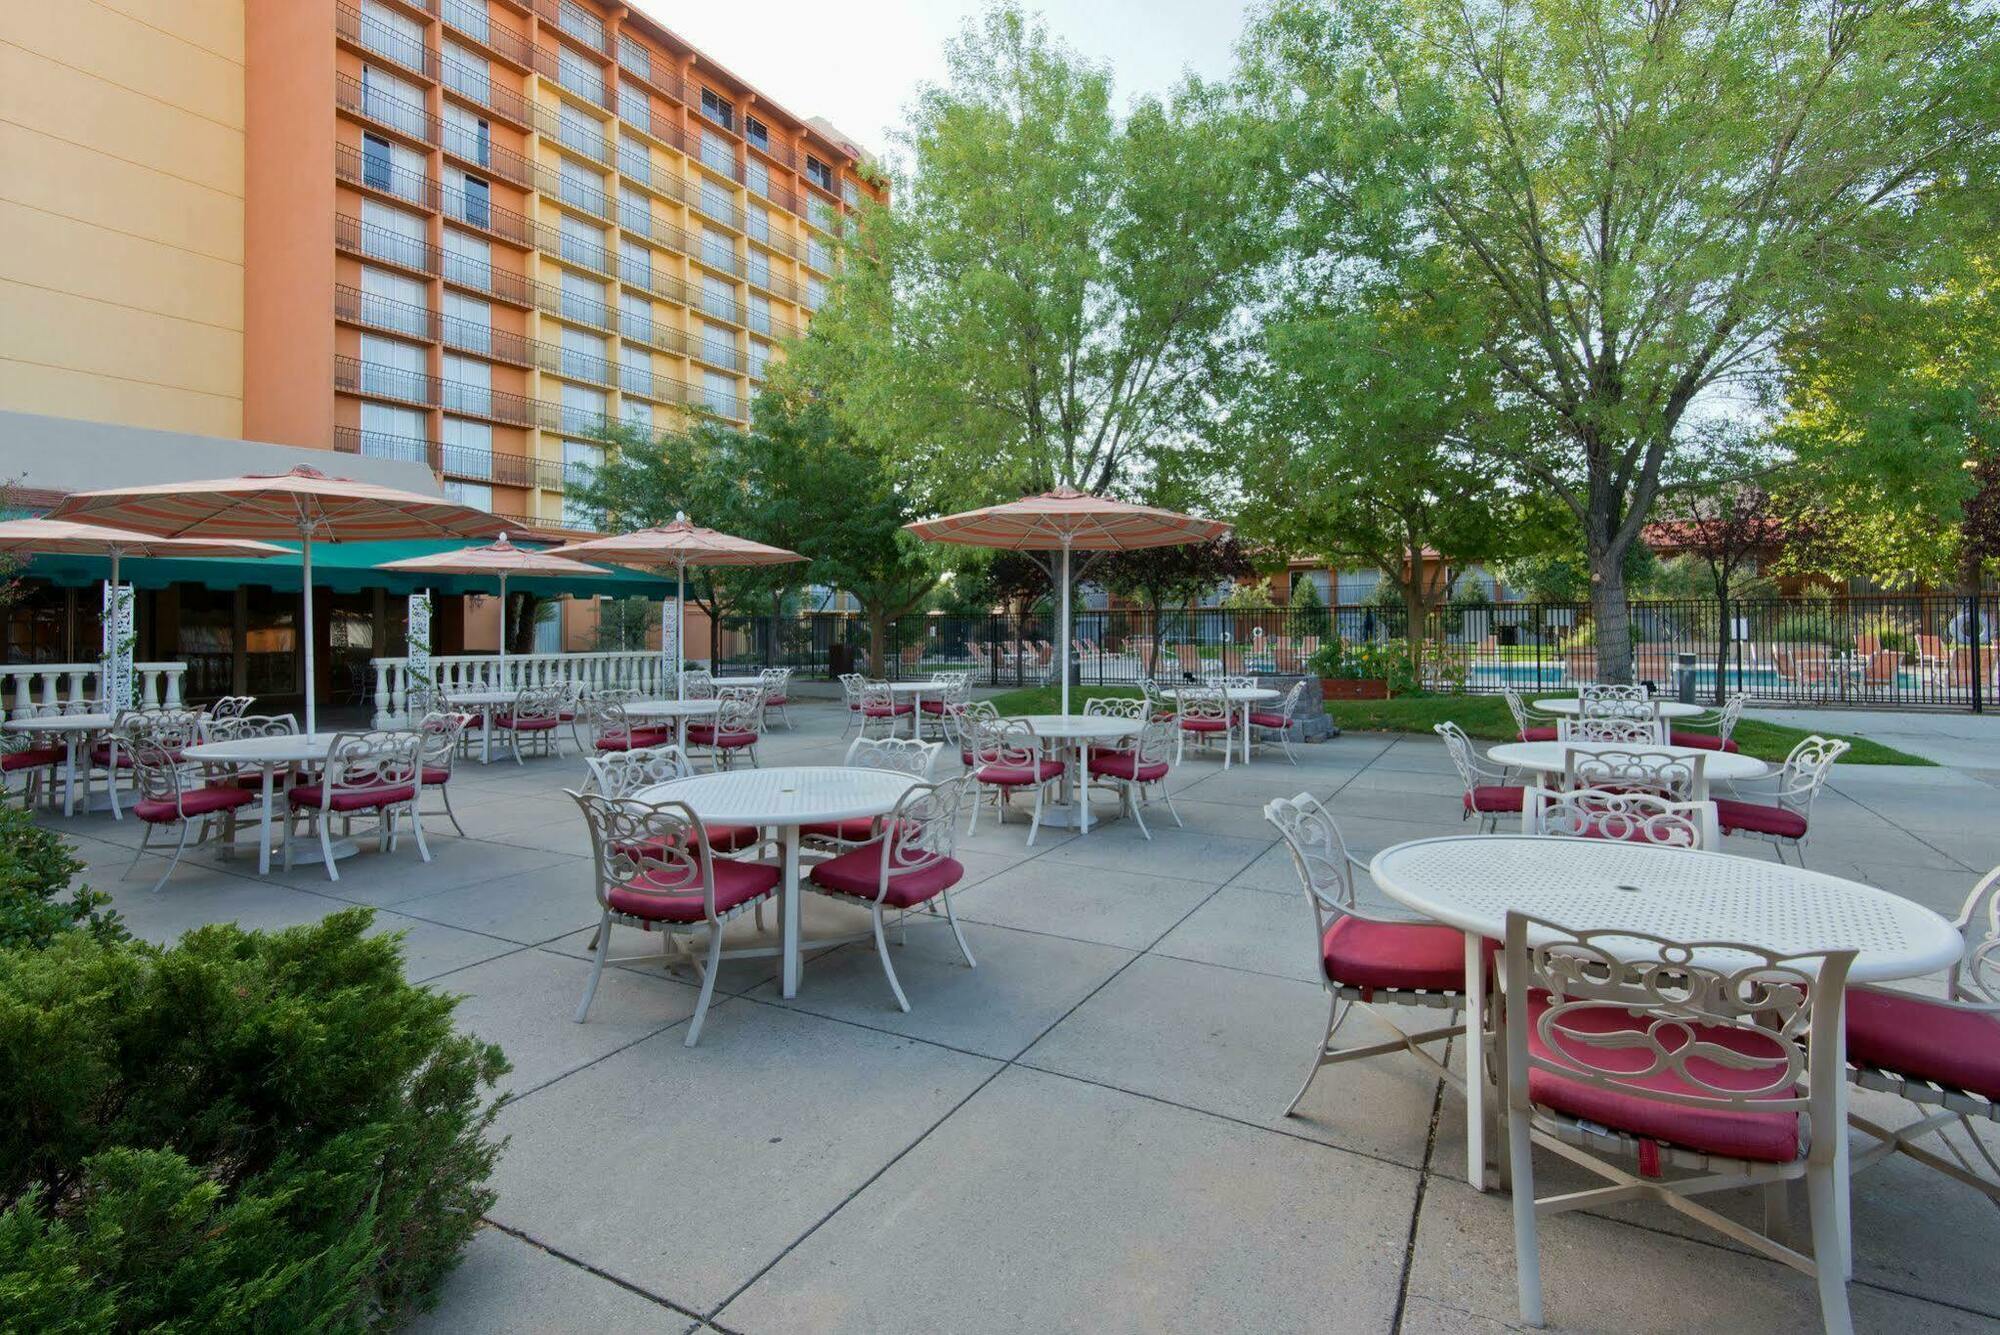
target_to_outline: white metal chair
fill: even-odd
[[[1091,697],[1085,701],[1083,713],[1087,717],[1105,717],[1144,722],[1150,718],[1152,713],[1148,699],[1141,697]]]
[[[862,736],[868,736],[872,725],[880,723],[886,727],[886,735],[894,735],[900,719],[913,713],[913,704],[898,701],[892,685],[887,682],[865,682],[860,689],[859,716]]]
[[[610,926],[617,924],[662,934],[663,947],[674,947],[701,976],[700,991],[684,1044],[695,1047],[712,998],[727,922],[775,897],[783,874],[776,865],[716,858],[704,829],[692,809],[682,803],[648,803],[568,790],[582,811],[592,838],[595,892],[602,912],[592,947],[593,967],[574,1021],[584,1023],[610,950]],[[705,961],[688,949],[686,938],[703,930],[709,935]]]
[[[947,715],[952,727],[952,740],[959,746],[961,763],[969,769],[973,762],[973,738],[980,726],[997,722],[1000,717],[996,706],[989,700],[971,700]]]
[[[1588,684],[1578,687],[1579,708],[1586,713],[1595,712],[1599,709],[1633,705],[1651,706],[1653,699],[1650,688],[1642,683],[1629,684]]]
[[[764,691],[764,706],[768,716],[769,711],[776,709],[788,731],[795,728],[788,711],[788,688],[795,669],[788,667],[767,667],[760,671],[760,678]]]
[[[1290,744],[1290,735],[1307,683],[1302,678],[1293,685],[1275,706],[1261,709],[1253,707],[1249,717],[1249,737],[1253,746],[1275,739],[1281,747],[1288,761],[1296,766],[1296,760]]]
[[[420,747],[420,786],[422,791],[435,791],[441,802],[441,810],[427,812],[423,807],[421,791],[413,819],[420,824],[425,814],[441,815],[450,821],[459,836],[464,837],[465,833],[452,808],[449,787],[462,738],[473,721],[473,715],[461,713],[431,713],[420,718],[415,728],[422,739]]]
[[[709,668],[696,666],[685,669],[682,684],[682,695],[687,699],[714,699],[718,691]]]
[[[1607,742],[1631,745],[1664,745],[1666,733],[1663,722],[1650,711],[1643,716],[1591,715],[1560,719],[1557,724],[1557,741]]]
[[[968,967],[977,967],[950,903],[949,890],[963,878],[964,868],[955,858],[955,820],[963,777],[935,784],[919,783],[908,790],[886,817],[878,818],[870,840],[813,867],[805,883],[812,889],[833,898],[868,904],[879,958],[899,1008],[906,1013],[911,1008],[893,966],[885,934],[884,909],[895,909],[904,919],[912,909],[941,902],[960,952]]]
[[[1092,784],[1113,786],[1125,810],[1130,812],[1143,836],[1150,841],[1150,833],[1143,819],[1143,806],[1150,804],[1149,792],[1158,790],[1177,826],[1184,825],[1163,785],[1170,772],[1169,752],[1173,749],[1174,728],[1171,720],[1145,719],[1140,734],[1125,745],[1092,746],[1085,782],[1086,790]],[[1144,700],[1118,701],[1109,703],[1144,705]]]
[[[1686,729],[1669,728],[1671,744],[1734,753],[1741,749],[1733,739],[1734,729],[1740,721],[1747,702],[1747,694],[1739,692],[1728,699],[1717,709],[1686,720],[1690,727]]]
[[[1635,1199],[1656,1200],[1764,1256],[1816,1276],[1823,1322],[1828,1332],[1852,1332],[1845,1281],[1846,1241],[1836,1199],[1836,1144],[1846,1133],[1834,1115],[1843,1072],[1831,1055],[1838,1049],[1842,994],[1854,951],[1788,955],[1747,943],[1671,941],[1630,930],[1583,930],[1509,913],[1504,942],[1504,1088],[1521,1320],[1532,1327],[1544,1323],[1537,1234],[1539,1217]],[[1803,1176],[1811,1203],[1812,1255],[1806,1255],[1701,1205],[1696,1196],[1756,1185],[1766,1190],[1767,1223],[1777,1223],[1783,1183]],[[1539,1146],[1603,1179],[1607,1186],[1537,1199],[1532,1150]],[[1609,1160],[1636,1159],[1636,1173]]]
[[[728,769],[737,754],[745,754],[754,768],[759,764],[756,750],[764,720],[763,687],[723,687],[715,695],[719,707],[712,719],[690,722],[685,730],[689,746],[707,749],[715,769]]]
[[[219,720],[244,716],[255,702],[256,697],[248,695],[226,695],[219,698],[209,706],[206,712],[210,720]]]
[[[1739,780],[1730,785],[1733,798],[1717,800],[1718,820],[1723,834],[1747,836],[1771,842],[1779,861],[1786,861],[1785,848],[1792,848],[1800,866],[1804,867],[1804,847],[1808,836],[1813,806],[1833,767],[1852,746],[1847,741],[1812,735],[1797,743],[1777,773],[1758,780]],[[1771,803],[1741,800],[1743,788],[1767,783],[1773,785]]]
[[[1333,815],[1307,793],[1266,803],[1263,814],[1281,835],[1302,884],[1313,919],[1315,953],[1330,1002],[1328,1020],[1305,1080],[1283,1113],[1290,1117],[1324,1067],[1396,1052],[1408,1052],[1456,1087],[1463,1086],[1460,1074],[1424,1047],[1463,1036],[1466,1027],[1455,1015],[1465,1008],[1465,938],[1456,930],[1439,924],[1374,916],[1358,907],[1354,872],[1368,867],[1349,852]],[[1357,1005],[1366,1007],[1395,1038],[1336,1048],[1334,1039]],[[1453,1011],[1452,1023],[1411,1032],[1404,1029],[1384,1012],[1391,1006]]]
[[[2000,1201],[2000,1160],[1980,1132],[1979,1123],[2000,1123],[2000,866],[1975,884],[1954,924],[1966,940],[1964,957],[1946,971],[1944,998],[1877,986],[1852,986],[1847,997],[1846,1038],[1850,1080],[1863,1087],[1895,1094],[1915,1104],[1923,1115],[1913,1122],[1890,1129],[1850,1112],[1849,1123],[1876,1140],[1876,1144],[1850,1161],[1857,1172],[1897,1152]],[[1956,1128],[1965,1144],[1947,1134]]]
[[[1704,777],[1706,755],[1687,756],[1674,752],[1642,749],[1571,749],[1565,752],[1565,781],[1572,787],[1648,793],[1679,802],[1705,800],[1707,790]]]
[[[938,685],[937,694],[924,696],[920,699],[917,721],[918,731],[933,730],[941,738],[950,736],[950,716],[971,700],[971,672],[941,671],[933,674],[932,681]]]
[[[1531,835],[1609,840],[1697,850],[1715,850],[1720,840],[1714,801],[1678,802],[1650,794],[1597,788],[1578,788],[1559,792],[1532,786],[1526,792],[1522,812],[1522,832]]]
[[[1034,794],[1028,843],[1031,847],[1037,834],[1047,788],[1060,781],[1064,767],[1060,761],[1045,757],[1033,727],[1023,720],[996,719],[977,723],[972,739],[970,772],[976,785],[968,835],[976,830],[980,792],[993,793],[998,821],[1004,825],[1006,809],[1014,793],[1027,788]]]
[[[922,782],[931,782],[944,743],[905,738],[882,738],[860,737],[850,744],[843,762],[846,767],[879,770],[908,775]],[[821,852],[837,852],[872,840],[879,832],[880,821],[870,817],[814,823],[801,826],[800,833],[802,847]]]
[[[1503,686],[1501,692],[1516,725],[1518,742],[1553,741],[1558,739],[1557,715],[1531,709],[1518,691],[1510,686]]]
[[[838,680],[843,692],[843,700],[847,713],[847,722],[843,733],[865,727],[865,718],[862,712],[864,691],[868,684],[867,678],[859,673],[839,674]]]
[[[41,797],[45,778],[51,795],[56,789],[58,772],[67,760],[67,747],[35,739],[24,733],[0,731],[0,777],[9,782],[16,773],[23,776],[20,792],[25,808],[32,809]],[[13,795],[10,789],[4,796]]]
[[[1461,819],[1477,818],[1483,833],[1493,833],[1502,818],[1518,816],[1523,806],[1527,789],[1511,781],[1512,774],[1479,755],[1470,738],[1457,724],[1448,721],[1433,726],[1444,743],[1447,753],[1465,786]]]
[[[560,754],[559,728],[561,724],[562,694],[558,687],[525,687],[518,692],[512,704],[493,716],[491,726],[506,737],[511,754],[518,764],[524,763],[524,743],[539,746],[544,755],[554,757]]]
[[[1184,758],[1185,744],[1190,735],[1195,737],[1205,746],[1219,738],[1224,744],[1224,769],[1228,769],[1233,755],[1234,709],[1221,689],[1205,687],[1184,686],[1177,693],[1178,707],[1176,714],[1179,736],[1176,749],[1176,763]]]
[[[288,789],[284,870],[291,871],[293,862],[293,827],[302,820],[318,835],[329,880],[338,882],[339,874],[332,848],[331,820],[338,815],[346,827],[356,815],[372,814],[378,822],[378,850],[390,850],[400,817],[408,814],[422,861],[431,861],[421,821],[416,814],[421,775],[422,734],[408,731],[372,731],[337,733],[329,748],[326,764],[315,783],[297,784]]]
[[[157,893],[169,879],[199,822],[204,833],[197,834],[196,843],[204,841],[210,820],[221,817],[221,841],[225,849],[234,846],[237,811],[258,801],[256,794],[225,778],[206,783],[198,771],[154,738],[135,733],[125,743],[131,762],[135,799],[131,810],[143,826],[142,840],[125,874],[128,878],[149,851],[154,830],[163,825],[175,825],[178,836],[166,867],[151,889]]]

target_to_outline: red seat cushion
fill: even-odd
[[[1167,775],[1170,766],[1165,762],[1140,763],[1136,751],[1094,753],[1090,758],[1089,772],[1093,775],[1147,783],[1155,782]]]
[[[913,705],[906,703],[897,703],[889,706],[875,705],[863,707],[862,712],[869,717],[882,717],[901,716],[912,712]]]
[[[713,853],[732,853],[759,843],[759,828],[754,826],[711,825],[703,828]],[[636,843],[619,845],[619,850],[626,853],[641,852],[679,845],[680,840],[662,836]]]
[[[942,700],[930,699],[920,701],[922,712],[929,714],[942,716],[945,712],[946,706]]]
[[[1205,733],[1226,731],[1229,725],[1227,721],[1223,720],[1207,718],[1182,719],[1180,725],[1184,730]]]
[[[816,887],[835,893],[874,901],[880,888],[884,854],[882,845],[872,845],[849,852],[813,866],[809,878]],[[883,903],[903,909],[922,903],[957,884],[963,875],[963,866],[954,859],[934,856],[909,869],[896,871],[890,876]]]
[[[1322,941],[1322,965],[1329,981],[1359,988],[1446,991],[1464,991],[1464,937],[1457,930],[1436,924],[1375,922],[1344,915],[1328,927]]]
[[[0,753],[0,772],[14,772],[26,769],[33,769],[60,763],[66,760],[66,750],[52,747],[26,748],[17,752]]]
[[[731,731],[718,734],[714,725],[704,724],[691,724],[686,732],[690,743],[730,749],[754,745],[759,739],[758,733],[745,731]]]
[[[511,716],[498,716],[493,719],[493,726],[497,728],[518,731],[535,731],[550,730],[558,727],[558,720],[553,718],[517,719]]]
[[[650,921],[685,923],[704,921],[706,915],[704,895],[699,887],[689,888],[675,879],[663,879],[651,874],[639,878],[633,885],[612,888],[605,898],[614,911]],[[715,906],[718,916],[774,891],[783,875],[779,867],[758,863],[718,860],[711,863],[715,880]]]
[[[1250,717],[1252,725],[1269,729],[1284,729],[1289,727],[1291,720],[1283,714],[1264,711],[1253,711]]]
[[[448,781],[452,771],[446,768],[425,767],[422,773],[422,782],[426,785],[442,785]]]
[[[173,801],[164,799],[145,799],[136,803],[133,809],[140,820],[152,823],[165,823],[175,821],[181,813],[191,818],[249,805],[258,800],[256,794],[232,785],[218,784],[182,792],[179,813]]]
[[[1523,808],[1525,789],[1518,786],[1492,785],[1481,785],[1464,795],[1464,806],[1467,811],[1481,814],[1520,813]]]
[[[1529,1074],[1529,1098],[1535,1104],[1616,1130],[1698,1151],[1753,1161],[1783,1163],[1795,1161],[1802,1150],[1799,1115],[1789,1111],[1766,1112],[1670,1104],[1622,1090],[1592,1085],[1557,1072],[1534,1069]],[[1761,1064],[1746,1071],[1698,1056],[1688,1058],[1687,1065],[1700,1081],[1719,1089],[1756,1090],[1772,1081],[1774,1069],[1760,1062],[1780,1055],[1774,1039],[1726,1026],[1687,1025],[1678,1040],[1720,1046],[1757,1059]],[[1552,1048],[1539,1033],[1539,1020],[1550,1004],[1546,993],[1530,994],[1529,1045],[1534,1056],[1583,1069],[1641,1072],[1656,1060],[1648,1046],[1613,1049],[1577,1042],[1565,1051],[1561,1033]],[[1648,1021],[1616,1008],[1571,1011],[1562,1021],[1564,1029],[1590,1033],[1643,1032]],[[1702,1087],[1669,1068],[1630,1082],[1663,1093],[1714,1097]],[[1675,1042],[1671,1028],[1658,1032],[1661,1042]]]
[[[607,751],[623,751],[631,749],[643,749],[670,744],[674,738],[673,731],[662,729],[636,730],[624,735],[612,734],[600,738],[596,744],[596,749]]]
[[[1694,731],[1671,730],[1670,739],[1672,745],[1715,751],[1735,753],[1741,749],[1733,739],[1722,739],[1713,734]]]
[[[1031,766],[989,765],[977,771],[975,776],[978,782],[1004,787],[1026,786],[1061,778],[1064,768],[1061,762],[1053,760],[1043,760]]]
[[[1848,1058],[1857,1065],[1881,1068],[1904,1076],[1932,1081],[2000,1101],[2000,1017],[1946,1006],[1934,1000],[1901,993],[1858,988],[1847,993],[1846,1033]]]
[[[781,695],[777,696],[767,696],[764,703],[768,707],[784,706],[788,704],[788,697]]]
[[[341,812],[378,808],[414,800],[415,790],[413,785],[384,785],[338,791],[332,795],[329,810]],[[286,796],[293,806],[317,809],[322,806],[323,784],[295,785]]]
[[[1559,731],[1555,726],[1529,727],[1516,734],[1521,742],[1551,742],[1559,740]]]
[[[875,817],[865,817],[841,821],[817,822],[800,826],[801,837],[816,837],[854,843],[866,841],[874,837]]]
[[[1725,833],[1743,831],[1796,839],[1806,836],[1808,825],[1804,816],[1779,806],[1724,799],[1716,799],[1719,828]]]

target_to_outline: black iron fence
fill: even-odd
[[[1635,677],[1671,694],[1685,687],[1706,702],[1742,692],[1761,704],[1983,710],[2000,694],[2000,593],[1973,598],[1950,595],[1886,595],[1835,599],[1647,600],[1630,603],[1628,652]],[[1337,676],[1387,675],[1401,690],[1562,692],[1599,679],[1598,630],[1586,603],[1451,603],[1428,614],[1417,673],[1408,668],[1408,617],[1402,607],[1381,605],[1265,609],[1079,610],[1068,655],[1078,683],[1087,686],[1198,679],[1221,674],[1276,675],[1321,670],[1338,646]],[[923,615],[891,622],[878,663],[871,660],[869,623],[858,615],[821,613],[789,618],[739,618],[726,622],[719,670],[786,664],[818,678],[855,670],[876,677],[905,678],[946,670],[972,670],[979,685],[1012,687],[1054,683],[1059,669],[1053,617]]]

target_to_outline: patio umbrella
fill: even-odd
[[[207,538],[162,538],[146,533],[116,529],[88,523],[34,517],[0,521],[0,551],[33,555],[78,555],[107,557],[110,563],[109,586],[119,587],[119,566],[122,557],[210,557],[257,559],[293,555],[288,549],[259,541]],[[109,665],[100,679],[100,692],[109,690]]]
[[[1044,494],[904,526],[918,536],[930,540],[1015,550],[1060,551],[1059,650],[1061,669],[1061,713],[1068,714],[1071,551],[1119,551],[1215,540],[1229,533],[1229,524],[1083,493],[1066,486]]]
[[[506,690],[507,638],[506,613],[506,591],[509,575],[550,576],[597,576],[603,573],[599,568],[542,551],[515,547],[503,532],[494,543],[383,563],[378,569],[403,573],[485,575],[497,576],[501,611],[499,662],[499,688]]]
[[[671,524],[570,544],[554,550],[556,555],[600,560],[627,565],[676,570],[675,643],[680,646],[680,657],[685,660],[684,627],[685,573],[688,567],[754,567],[803,561],[807,558],[790,551],[691,524],[684,513],[679,513]],[[675,663],[676,698],[683,696],[682,663]]]
[[[326,475],[302,464],[285,473],[119,488],[72,494],[55,507],[49,518],[113,524],[165,537],[243,538],[248,539],[297,538],[302,544],[306,729],[316,731],[311,567],[313,543],[376,539],[491,536],[502,531],[502,522],[489,513],[438,497]]]

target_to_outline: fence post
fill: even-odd
[[[1978,594],[1967,597],[1966,627],[1970,643],[1971,689],[1971,706],[1974,713],[1983,713],[1983,685],[1982,680],[1984,672],[1982,657],[1983,638]]]
[[[1731,642],[1729,637],[1732,627],[1726,589],[1718,593],[1717,606],[1717,641],[1718,651],[1715,659],[1714,702],[1719,708],[1725,700],[1725,678]]]

